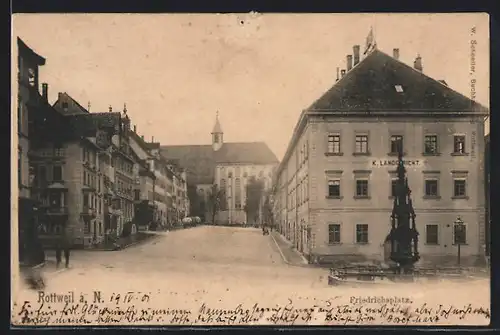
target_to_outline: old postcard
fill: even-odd
[[[488,14],[245,14],[19,14],[13,16],[12,65],[12,140],[12,279],[11,320],[13,326],[118,326],[369,325],[486,325],[490,323],[489,206],[489,23]]]

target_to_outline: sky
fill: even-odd
[[[476,79],[476,100],[489,108],[489,19],[487,14],[268,14],[248,13],[244,14],[16,14],[13,19],[13,36],[19,36],[36,52],[46,58],[46,65],[40,69],[40,82],[49,83],[49,101],[56,102],[58,92],[67,92],[83,106],[90,104],[90,112],[107,112],[110,104],[114,111],[122,110],[125,103],[132,123],[145,139],[159,141],[164,145],[209,144],[217,110],[226,142],[265,141],[279,159],[283,157],[300,114],[335,83],[337,67],[345,68],[346,54],[352,54],[352,46],[357,44],[364,48],[366,38],[372,26],[378,48],[391,56],[393,48],[400,48],[400,60],[411,66],[417,54],[421,54],[424,73],[436,79],[444,79],[450,87],[466,96],[471,97],[471,80]],[[475,40],[475,56],[471,56],[471,40]],[[471,61],[475,61],[475,71],[471,72]],[[475,26],[475,34],[470,33]]]

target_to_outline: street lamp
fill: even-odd
[[[457,245],[457,249],[458,253],[457,256],[457,262],[459,267],[460,267],[461,259],[461,247],[463,235],[464,223],[464,222],[459,215],[454,223],[455,225],[455,241]]]

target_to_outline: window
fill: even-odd
[[[355,141],[356,139],[355,148],[355,153],[362,154],[367,154],[368,152],[368,136],[366,135],[356,135]]]
[[[328,153],[340,153],[340,135],[329,135],[328,138],[328,147],[327,149]]]
[[[235,178],[235,206],[236,208],[240,208],[241,206],[241,187],[240,178]]]
[[[396,92],[401,93],[403,92],[403,87],[400,85],[395,85],[395,88]]]
[[[424,153],[427,154],[437,154],[438,150],[437,143],[437,136],[435,135],[427,135],[425,136],[424,145]]]
[[[466,195],[466,180],[464,179],[455,179],[454,182],[454,197],[465,197]]]
[[[64,149],[62,145],[60,144],[56,144],[54,147],[54,155],[58,157],[63,157],[65,153],[64,154]]]
[[[53,166],[53,181],[61,181],[63,180],[62,175],[62,166]]]
[[[140,200],[140,190],[135,190],[135,195],[134,199],[137,201]]]
[[[397,187],[398,179],[392,179],[391,182],[391,197],[396,197],[397,191]]]
[[[340,224],[329,224],[329,244],[341,243],[340,230]]]
[[[465,152],[465,136],[461,135],[458,135],[454,136],[454,153],[457,154],[464,154]]]
[[[28,68],[28,73],[29,85],[32,86],[36,86],[36,74],[35,69],[31,68]]]
[[[90,221],[88,220],[84,220],[84,234],[89,234],[90,232]]]
[[[433,197],[437,197],[438,195],[438,180],[434,179],[427,179],[429,180],[425,180],[425,196]]]
[[[368,197],[368,180],[356,180],[356,196],[359,197]]]
[[[390,139],[390,153],[395,154],[399,153],[400,149],[402,152],[403,148],[403,136],[397,135],[392,135]]]
[[[67,110],[69,106],[68,103],[69,102],[62,102],[62,108],[65,110]]]
[[[466,227],[464,224],[460,225],[454,224],[454,244],[466,244]]]
[[[338,180],[331,180],[329,181],[328,182],[328,196],[331,197],[340,197],[340,181]]]
[[[426,225],[426,244],[438,245],[438,225],[433,224],[430,224]]]
[[[356,227],[356,243],[368,243],[368,225],[366,224],[357,224]]]
[[[89,194],[84,194],[83,197],[83,206],[84,208],[88,208],[89,206]]]

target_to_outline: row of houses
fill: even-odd
[[[84,248],[153,226],[164,227],[175,224],[189,215],[189,203],[187,192],[186,172],[175,159],[167,160],[159,152],[161,144],[152,140],[146,141],[131,124],[125,104],[122,111],[109,110],[104,112],[90,112],[90,105],[86,108],[65,92],[59,93],[57,101],[51,105],[48,98],[48,85],[43,83],[39,89],[39,67],[45,65],[45,59],[26,45],[22,40],[18,38],[18,97],[17,101],[18,139],[18,157],[17,164],[19,199],[18,205],[19,219],[19,241],[21,262],[25,251],[38,236],[48,243],[64,230],[71,232],[76,247]]]
[[[455,263],[460,256],[463,264],[483,261],[488,238],[489,219],[486,215],[488,181],[485,177],[485,118],[489,113],[488,109],[451,89],[445,81],[431,78],[424,73],[422,57],[417,56],[412,67],[399,60],[399,49],[394,49],[391,56],[375,47],[367,49],[366,56],[360,55],[360,46],[356,45],[346,59],[346,67],[339,72],[333,86],[303,111],[297,124],[285,155],[274,176],[272,207],[274,222],[281,234],[312,262],[343,260],[364,261],[383,261],[386,257],[383,244],[389,232],[396,176],[397,143],[402,141],[406,168],[416,215],[416,222],[419,233],[419,250],[423,263]],[[458,216],[465,222],[465,234],[455,234]],[[461,247],[461,255],[457,256],[459,243]]]

